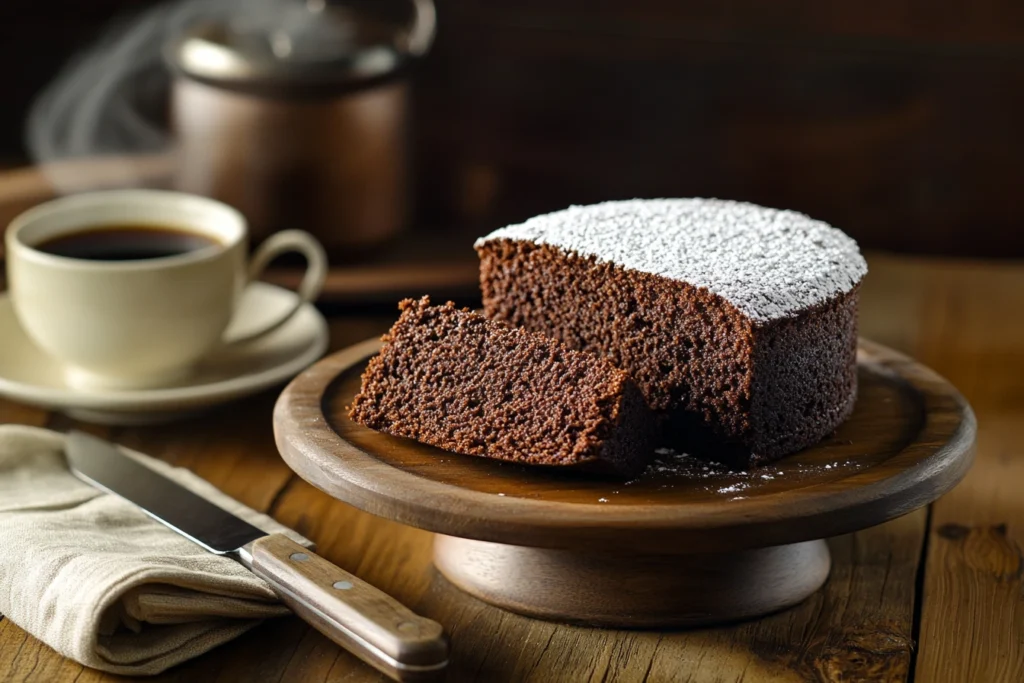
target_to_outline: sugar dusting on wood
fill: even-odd
[[[854,472],[866,466],[853,460],[838,460],[822,463],[791,462],[781,461],[759,468],[737,471],[731,469],[722,463],[700,459],[668,448],[660,448],[655,451],[656,457],[641,477],[625,483],[625,487],[641,482],[661,481],[659,488],[672,488],[683,479],[689,486],[694,481],[702,482],[702,491],[719,494],[729,499],[744,499],[745,495],[780,479],[784,479],[796,482],[805,479],[819,477],[826,472]]]

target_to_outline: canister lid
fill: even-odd
[[[192,22],[167,44],[166,57],[172,68],[188,77],[215,85],[244,91],[288,94],[329,93],[364,87],[388,78],[410,62],[424,55],[431,45],[435,30],[435,15],[432,0],[250,0],[246,2],[235,2],[229,11]]]

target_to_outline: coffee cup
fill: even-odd
[[[156,190],[117,190],[69,196],[42,204],[18,216],[6,230],[6,247],[9,293],[18,321],[35,344],[63,365],[65,382],[73,388],[89,391],[127,390],[159,387],[184,382],[197,363],[219,346],[251,342],[276,330],[319,294],[327,272],[326,254],[310,234],[293,229],[271,235],[249,259],[246,220],[239,212],[225,204],[199,196]],[[278,255],[298,251],[308,263],[293,306],[282,315],[241,338],[224,338],[245,287]]]

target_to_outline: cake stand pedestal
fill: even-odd
[[[613,627],[669,627],[707,624],[759,616],[797,604],[826,581],[831,561],[824,538],[875,525],[928,504],[953,487],[965,474],[972,458],[976,424],[970,407],[952,386],[929,369],[881,345],[862,340],[858,352],[859,396],[852,416],[833,436],[810,448],[754,471],[732,472],[682,456],[666,455],[642,477],[629,482],[543,468],[531,468],[452,454],[407,440],[380,434],[352,422],[346,414],[366,362],[380,347],[373,339],[326,358],[295,379],[278,400],[274,422],[278,447],[286,461],[300,476],[332,496],[370,513],[435,532],[434,565],[453,584],[482,600],[513,611],[541,618]]]
[[[755,617],[797,604],[824,584],[830,568],[829,550],[823,540],[719,553],[638,554],[525,547],[436,535],[433,561],[446,579],[477,598],[515,612],[546,619],[607,626],[646,627],[685,626]]]

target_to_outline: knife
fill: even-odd
[[[448,662],[448,645],[441,624],[419,616],[389,596],[281,534],[268,534],[135,460],[103,440],[78,431],[70,431],[66,445],[66,457],[74,475],[90,485],[131,502],[158,521],[212,553],[233,558],[267,582],[284,604],[317,630],[364,661],[398,681],[432,681],[443,675]]]

